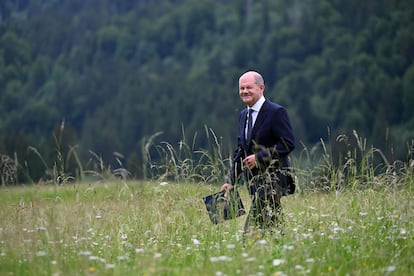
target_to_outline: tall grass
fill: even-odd
[[[146,167],[150,167],[150,172],[148,175],[153,179],[182,182],[216,183],[222,179],[228,167],[229,158],[224,158],[222,151],[221,144],[219,140],[212,129],[205,127],[205,134],[209,143],[208,148],[204,149],[196,148],[197,134],[193,137],[192,141],[188,141],[183,129],[182,139],[176,147],[168,142],[162,142],[157,145],[152,144],[153,139],[149,139],[150,143],[146,143],[144,155],[149,157],[145,159],[148,163]],[[151,156],[151,148],[155,146],[157,156]]]
[[[332,143],[328,145],[322,140],[311,148],[304,145],[302,150],[299,155],[293,158],[293,166],[296,172],[299,188],[305,191],[327,191],[350,190],[355,191],[360,189],[373,188],[403,188],[412,185],[414,174],[414,165],[412,157],[409,157],[408,161],[395,160],[391,162],[386,157],[381,150],[372,146],[368,146],[365,138],[359,136],[357,132],[353,131],[352,136],[340,135],[337,137],[335,143],[342,144],[343,149],[339,154],[334,152],[332,148]],[[408,151],[413,151],[412,146]],[[335,154],[338,159],[333,159]]]
[[[0,186],[12,185],[17,183],[17,163],[18,165],[17,157],[15,154],[14,159],[4,154],[0,154]]]
[[[413,191],[378,191],[371,189],[354,192],[300,194],[283,198],[283,204],[286,216],[285,235],[276,237],[266,236],[243,241],[241,232],[244,216],[215,226],[210,222],[201,197],[217,190],[217,185],[163,184],[156,182],[135,182],[115,181],[110,183],[78,184],[70,186],[37,186],[6,188],[1,189],[0,214],[0,275],[236,275],[411,275],[414,271],[414,232]],[[242,196],[248,208],[247,192],[243,190]]]
[[[205,128],[211,143],[209,149],[195,149],[196,135],[191,142],[184,138],[177,147],[167,142],[155,143],[155,135],[143,143],[143,166],[147,171],[147,180],[141,182],[128,180],[128,172],[123,168],[123,155],[117,154],[118,168],[114,169],[92,151],[91,171],[80,167],[82,174],[93,176],[93,181],[79,181],[57,185],[6,186],[0,189],[0,275],[274,275],[411,275],[414,271],[414,249],[413,162],[411,157],[407,162],[387,160],[380,150],[367,146],[366,141],[354,131],[352,138],[357,142],[351,145],[349,136],[341,135],[335,140],[345,145],[344,155],[337,162],[332,147],[323,141],[309,149],[305,146],[293,159],[298,190],[295,195],[281,198],[285,214],[285,236],[264,235],[250,236],[244,241],[242,231],[245,216],[213,226],[209,219],[201,197],[216,191],[230,161],[223,156],[220,143],[212,130]],[[248,210],[250,202],[247,190],[241,190],[241,196]],[[382,162],[375,161],[378,155]]]

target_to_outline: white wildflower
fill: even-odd
[[[309,263],[313,263],[315,260],[313,258],[309,258],[305,260],[307,261],[305,262]]]
[[[45,256],[46,256],[46,252],[44,251],[38,251],[37,253],[36,251],[36,256],[40,257]]]
[[[211,257],[210,260],[212,262],[220,262],[218,261],[231,262],[232,260],[232,258],[227,256],[221,256],[217,257]]]
[[[278,266],[284,263],[286,261],[283,259],[274,259],[273,262],[273,266]]]
[[[125,255],[121,256],[119,256],[116,258],[120,261],[127,260],[127,256]]]
[[[81,251],[77,254],[80,255],[88,256],[92,254],[90,251]]]
[[[342,233],[346,231],[342,228],[338,226],[336,226],[333,228],[333,232],[335,233],[342,232]]]
[[[194,238],[192,240],[193,244],[198,245],[202,243],[198,240],[199,239]]]
[[[396,267],[394,266],[388,266],[386,269],[387,272],[392,272],[396,270]]]

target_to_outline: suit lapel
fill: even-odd
[[[248,146],[247,143],[245,135],[245,131],[247,115],[247,110],[246,108],[243,112],[242,119],[240,123],[240,135],[242,142],[244,148],[247,149]]]
[[[266,118],[267,108],[267,99],[263,104],[257,115],[254,126],[253,125],[252,132],[251,136],[253,140],[253,138],[258,130],[259,129],[260,129],[262,123],[263,123],[265,116]]]
[[[260,128],[268,111],[268,102],[266,99],[262,106],[257,115],[254,126],[253,127],[251,137],[254,138],[257,132]],[[248,112],[247,108],[243,111],[242,118],[242,119],[240,123],[240,134],[242,142],[242,144],[245,150],[248,151],[252,144],[253,143],[248,143],[248,141],[246,141],[245,134],[246,120]]]

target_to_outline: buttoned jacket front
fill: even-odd
[[[248,155],[255,154],[256,156],[257,165],[255,169],[249,171],[248,175],[254,176],[264,172],[269,169],[289,168],[290,164],[288,155],[295,147],[295,141],[290,121],[286,109],[280,105],[272,102],[266,99],[257,115],[252,131],[251,141],[246,141],[245,134],[246,120],[248,112],[247,108],[242,110],[239,117],[238,142],[238,146],[233,155],[233,166],[231,171],[230,182],[235,182],[246,168],[243,168],[242,160]]]

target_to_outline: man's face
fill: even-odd
[[[244,75],[240,78],[239,83],[239,93],[240,97],[244,103],[250,107],[254,105],[261,97],[263,94],[264,89],[264,85],[257,85],[255,82],[254,76],[252,75]]]

